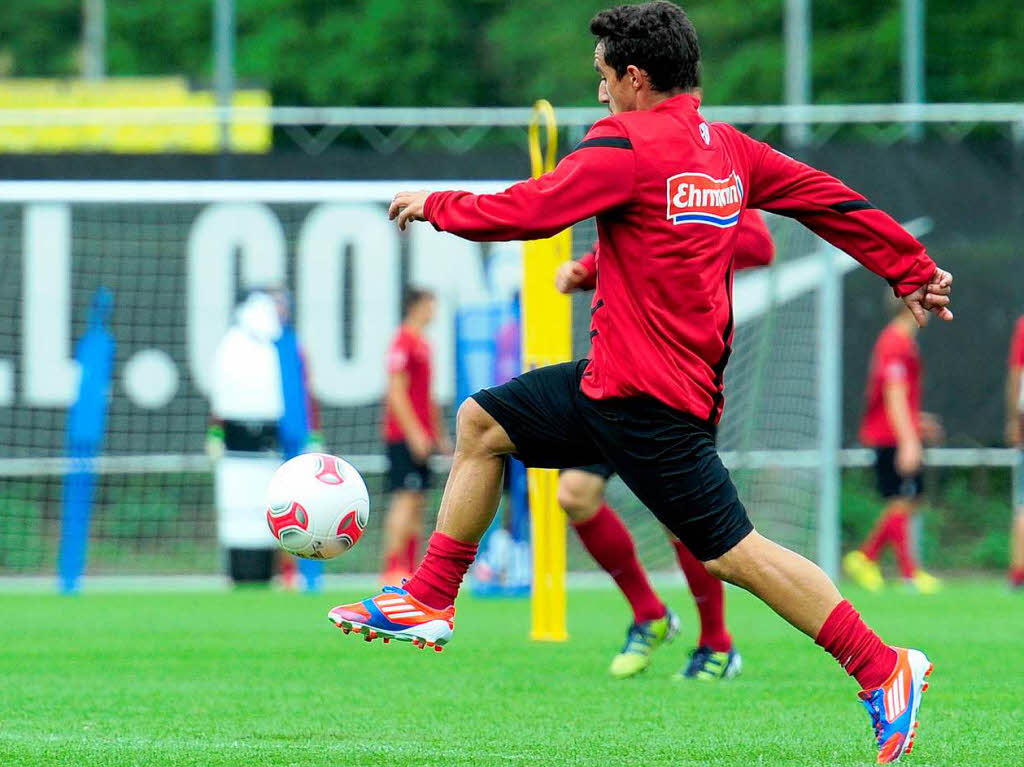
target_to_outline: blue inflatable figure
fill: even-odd
[[[309,409],[310,398],[307,389],[304,361],[300,352],[294,327],[290,323],[284,325],[281,335],[276,342],[281,374],[281,381],[285,412],[279,422],[279,439],[284,459],[288,460],[305,451],[310,443],[312,434]],[[313,592],[320,590],[324,562],[299,558],[298,565],[306,590]]]
[[[77,593],[85,565],[89,523],[95,483],[94,460],[103,443],[115,352],[115,340],[107,327],[113,308],[113,295],[106,287],[99,287],[94,294],[89,311],[87,331],[78,342],[74,356],[79,366],[80,374],[77,396],[68,414],[66,440],[66,454],[70,464],[64,478],[62,498],[62,522],[58,565],[59,587],[63,593]]]

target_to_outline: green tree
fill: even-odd
[[[587,29],[589,17],[607,3],[593,0],[416,0],[237,0],[237,70],[239,82],[270,88],[277,104],[432,105],[524,105],[541,96],[561,104],[592,104],[597,81],[589,67],[593,41]],[[1019,0],[987,0],[983,3],[928,0],[926,27],[927,72],[926,91],[929,101],[1024,101],[1024,71],[1016,58],[1024,47],[1024,9]],[[813,100],[818,103],[884,102],[898,99],[902,23],[900,5],[892,0],[816,0],[812,3],[813,41]],[[704,54],[707,103],[770,104],[782,101],[782,0],[695,0],[683,3],[698,28]],[[207,86],[211,80],[212,0],[108,0],[108,68],[111,75],[180,74]],[[20,76],[72,76],[78,73],[82,0],[6,0],[0,4],[0,72]]]

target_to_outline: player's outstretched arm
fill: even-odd
[[[954,318],[948,307],[953,275],[938,268],[920,243],[892,218],[833,176],[797,161],[761,142],[755,140],[728,126],[720,126],[734,139],[739,150],[745,154],[750,177],[748,205],[795,218],[817,234],[855,258],[864,266],[887,280],[897,295],[903,298],[919,323],[924,325],[930,312],[945,320]]]
[[[399,192],[392,203],[389,214],[403,229],[410,221],[427,220],[437,228],[474,241],[498,241],[539,239],[552,236],[573,224],[625,204],[630,200],[635,172],[635,161],[631,143],[617,123],[607,119],[596,123],[586,138],[548,174],[513,185],[501,193],[477,195],[463,191],[421,192]]]

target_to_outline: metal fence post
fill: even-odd
[[[231,109],[235,84],[234,57],[235,33],[235,0],[214,0],[214,56],[215,68],[214,75],[217,104],[222,111],[220,122],[220,136],[219,147],[222,152],[230,151]]]
[[[901,97],[904,103],[919,105],[925,103],[925,10],[926,0],[903,0],[903,28]],[[923,134],[922,123],[912,122],[907,125],[907,136],[913,140],[920,140]]]
[[[83,45],[82,75],[88,80],[101,80],[105,75],[106,21],[106,0],[83,0],[82,8],[83,18]]]
[[[841,386],[842,364],[842,276],[835,262],[840,252],[831,247],[823,249],[822,262],[822,277],[818,294],[818,335],[819,375],[818,382],[820,463],[819,468],[820,493],[817,514],[817,561],[824,571],[834,579],[838,573],[840,543],[839,524],[840,502],[840,458],[842,415],[842,391]]]
[[[811,95],[810,50],[811,29],[809,0],[786,0],[784,12],[785,71],[784,98],[786,104],[792,106],[805,106],[810,103]],[[788,143],[799,146],[807,143],[809,138],[808,124],[804,122],[786,123],[785,134]]]

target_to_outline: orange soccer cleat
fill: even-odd
[[[340,605],[329,611],[328,618],[346,634],[353,632],[364,636],[367,642],[381,637],[386,645],[391,639],[410,642],[421,649],[432,647],[439,652],[452,638],[454,626],[454,605],[439,611],[427,606],[399,587],[385,586],[380,594],[355,603]]]

